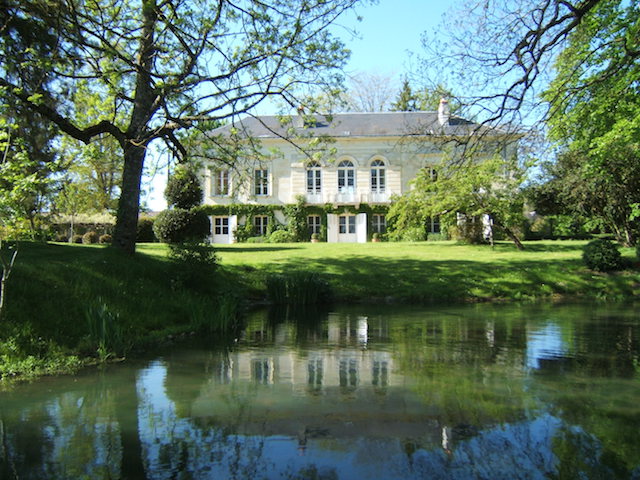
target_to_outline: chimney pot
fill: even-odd
[[[450,112],[449,103],[446,98],[441,98],[438,110],[438,120],[441,126],[445,126],[449,124],[450,116]]]

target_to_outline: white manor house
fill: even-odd
[[[386,212],[393,196],[403,194],[411,188],[411,181],[421,169],[429,168],[434,176],[443,156],[442,145],[451,140],[468,138],[482,130],[479,125],[450,114],[447,101],[442,99],[438,112],[339,113],[329,117],[298,115],[291,118],[288,125],[280,116],[247,117],[234,124],[214,129],[210,134],[224,138],[240,133],[245,138],[256,139],[265,155],[261,160],[237,159],[227,162],[208,158],[202,171],[205,210],[211,218],[211,243],[234,243],[242,231],[246,237],[266,235],[279,225],[287,225],[286,207],[297,204],[303,199],[309,235],[314,234],[329,242],[367,242],[376,233],[384,233],[386,229]],[[326,146],[332,153],[316,160],[287,138],[293,129],[304,135],[307,146],[315,137],[332,139]],[[429,232],[439,233],[439,221],[436,217],[426,227]],[[496,131],[487,136],[485,129],[482,142],[501,134]]]

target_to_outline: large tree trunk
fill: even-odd
[[[146,154],[146,148],[141,146],[135,146],[128,142],[124,147],[124,166],[122,178],[121,194],[119,199],[116,222],[112,244],[117,247],[130,254],[135,253],[142,176],[144,161]]]
[[[139,67],[136,76],[136,85],[134,106],[125,141],[121,142],[124,152],[124,167],[123,171],[121,193],[118,206],[116,225],[112,244],[130,254],[135,253],[137,227],[140,199],[140,190],[142,174],[147,145],[149,140],[146,129],[149,122],[158,106],[156,102],[157,93],[155,91],[150,73],[153,69],[153,64],[156,54],[154,46],[154,31],[157,21],[156,0],[142,0],[142,27],[140,36],[139,57]]]

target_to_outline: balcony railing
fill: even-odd
[[[378,203],[388,203],[390,200],[391,193],[387,191],[374,191],[367,189],[344,189],[339,192],[305,193],[306,204],[322,204],[326,203],[341,204]]]

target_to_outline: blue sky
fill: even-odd
[[[338,24],[346,28],[336,28],[336,32],[343,40],[352,53],[345,72],[350,75],[362,72],[393,77],[399,83],[403,75],[411,70],[411,65],[415,63],[415,57],[422,52],[420,39],[423,32],[438,27],[444,13],[454,5],[459,4],[459,0],[381,0],[376,4],[365,4],[341,19]],[[166,170],[156,173],[153,179],[146,178],[147,183],[144,187],[147,191],[152,188],[144,199],[152,210],[158,211],[166,208],[166,203],[163,197],[163,193],[166,182]],[[155,152],[147,156],[147,165],[151,166],[154,162]],[[354,38],[346,30],[356,30],[359,35]],[[357,21],[357,15],[362,16],[362,21]]]
[[[352,54],[348,67],[348,71],[370,71],[396,75],[400,76],[410,68],[411,53],[420,54],[421,50],[420,38],[423,32],[438,27],[445,12],[459,1],[453,0],[381,0],[377,5],[369,5],[358,9],[357,13],[364,18],[358,23],[352,15],[345,19],[345,24],[359,32],[361,38],[351,39],[343,37]]]

